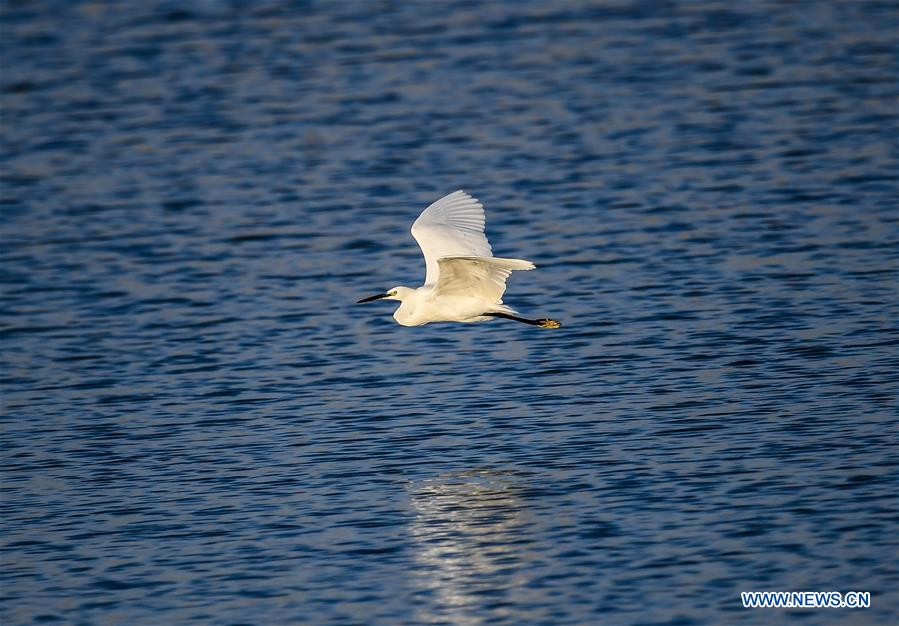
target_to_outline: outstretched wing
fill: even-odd
[[[461,189],[438,200],[426,208],[413,224],[411,232],[422,250],[426,264],[426,274],[425,285],[438,283],[440,273],[438,258],[451,256],[492,257],[492,250],[484,233],[485,223],[485,215],[482,203]]]
[[[502,296],[506,288],[506,281],[513,270],[534,270],[534,264],[527,260],[490,257],[443,257],[438,260],[439,270],[439,277],[433,294],[438,297],[456,295],[480,298],[490,304],[502,304]]]

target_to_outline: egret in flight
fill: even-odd
[[[562,325],[553,319],[527,319],[516,315],[514,310],[504,304],[501,299],[506,287],[506,281],[513,270],[533,270],[536,265],[526,260],[495,257],[484,233],[485,215],[482,203],[461,189],[438,200],[426,208],[414,223],[411,232],[422,250],[426,265],[425,284],[415,289],[397,285],[384,293],[361,299],[358,303],[384,299],[401,301],[393,317],[402,326],[418,326],[433,322],[476,322],[499,318],[508,319],[545,328],[558,328]]]

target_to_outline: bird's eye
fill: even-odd
[[[398,294],[396,290],[394,290],[390,292],[389,293],[388,295],[392,297]]]

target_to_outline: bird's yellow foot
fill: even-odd
[[[562,326],[560,322],[550,319],[540,319],[538,321],[540,327],[545,328],[559,328]]]

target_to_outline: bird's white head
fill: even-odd
[[[405,300],[410,295],[417,290],[402,286],[396,286],[391,289],[387,292],[390,294],[387,299],[401,301]]]
[[[382,299],[402,301],[416,290],[401,286],[396,286],[386,292],[373,296],[361,299],[357,303],[363,303]]]

